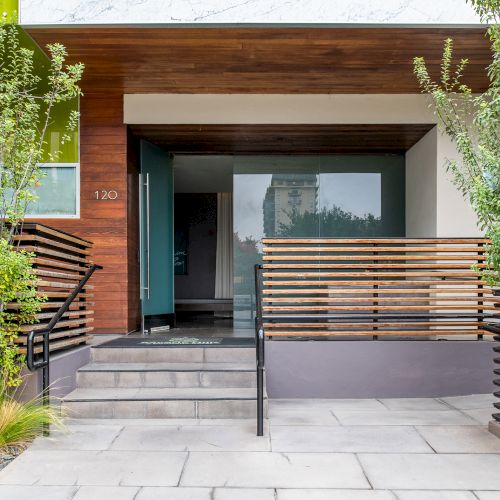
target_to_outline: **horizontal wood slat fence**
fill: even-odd
[[[263,262],[260,273],[260,310],[265,334],[269,337],[368,336],[405,336],[418,337],[458,335],[492,335],[482,327],[497,320],[500,303],[499,289],[488,286],[481,281],[478,271],[485,266],[484,248],[488,240],[477,238],[414,239],[382,238],[371,239],[353,238],[264,238],[263,243]]]
[[[43,303],[41,312],[36,315],[39,322],[32,325],[22,325],[22,334],[16,340],[23,346],[21,351],[26,352],[27,335],[31,331],[44,330],[54,315],[84,276],[92,262],[91,257],[91,251],[92,243],[59,230],[35,223],[24,223],[21,234],[14,237],[20,249],[32,252],[35,256],[33,260],[35,272],[39,279],[38,290],[47,297],[47,301]],[[55,327],[50,336],[50,352],[86,343],[93,328],[92,324],[94,315],[92,285],[87,284]],[[42,338],[38,337],[36,342],[40,345],[35,347],[35,354],[42,351]],[[11,304],[14,309],[16,304]]]

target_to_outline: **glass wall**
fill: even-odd
[[[252,321],[254,305],[254,289],[253,266],[261,260],[261,238],[266,237],[374,237],[405,236],[405,169],[404,156],[394,155],[380,156],[235,156],[234,161],[234,306],[235,321]]]

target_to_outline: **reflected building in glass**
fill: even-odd
[[[318,175],[312,174],[273,174],[271,180],[271,185],[267,188],[263,204],[263,224],[265,236],[269,237],[279,235],[291,226],[293,218],[299,216],[303,216],[307,214],[316,214],[317,210],[319,186],[318,180]]]
[[[252,320],[254,303],[254,265],[261,262],[261,239],[267,237],[405,237],[405,160],[403,155],[379,155],[277,156],[237,156],[233,157],[234,241],[234,321],[244,323]]]

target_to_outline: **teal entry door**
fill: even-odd
[[[174,203],[173,168],[171,156],[160,148],[146,141],[142,140],[140,144],[140,161],[141,165],[140,182],[140,244],[141,296],[143,323],[144,330],[149,331],[151,327],[167,325],[173,325],[174,321],[174,228],[173,209]]]

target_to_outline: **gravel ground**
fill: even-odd
[[[0,471],[5,467],[19,455],[20,455],[25,448],[19,447],[6,447],[0,449]]]

